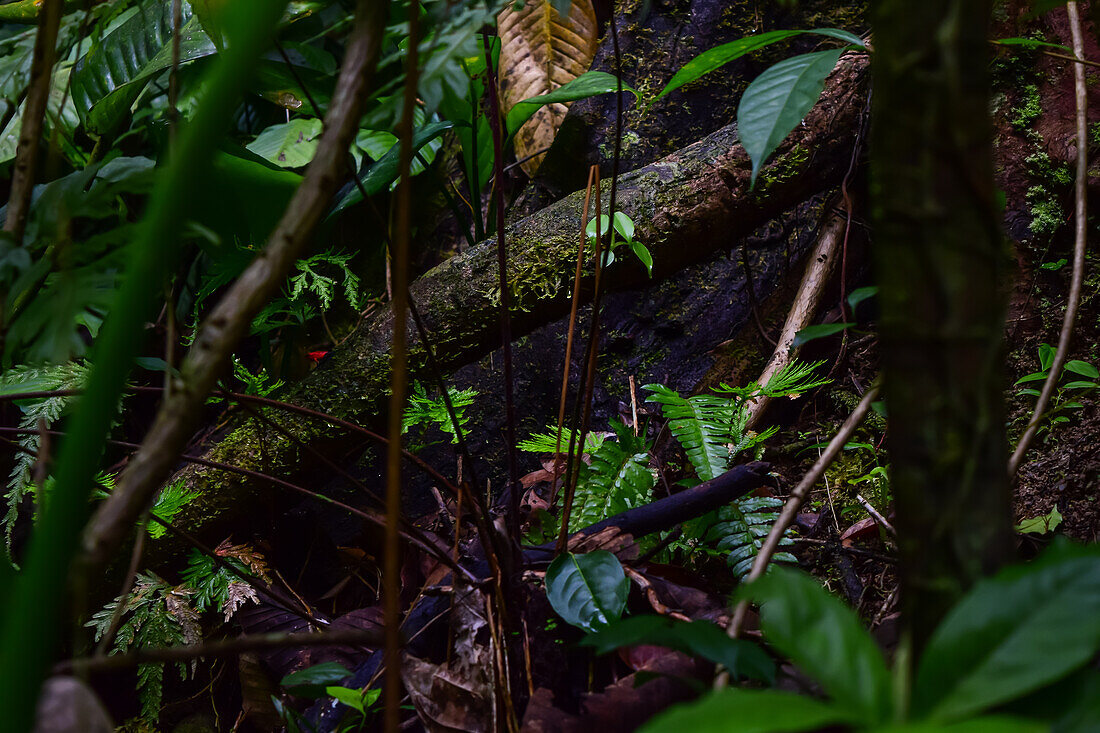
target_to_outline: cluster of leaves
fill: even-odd
[[[342,686],[341,682],[351,676],[352,672],[338,663],[326,662],[287,675],[280,682],[281,689],[289,695],[310,700],[330,698],[348,707],[354,712],[342,720],[336,729],[337,733],[345,733],[362,730],[378,710],[381,691],[378,687],[372,688],[354,689]],[[308,722],[292,707],[279,697],[273,695],[270,700],[290,733],[301,733],[312,729]]]
[[[1071,420],[1067,413],[1084,407],[1074,396],[1088,394],[1100,387],[1100,371],[1092,363],[1075,359],[1065,363],[1043,423],[1040,427],[1040,431],[1047,431],[1054,426]],[[1039,345],[1038,353],[1040,366],[1039,371],[1027,374],[1016,381],[1015,386],[1047,381],[1057,350],[1048,344]],[[1040,391],[1032,387],[1022,387],[1017,390],[1018,395],[1039,398]]]
[[[151,571],[139,574],[129,596],[116,598],[94,614],[86,625],[94,629],[94,638],[98,642],[110,629],[116,613],[120,613],[120,622],[110,652],[116,654],[136,649],[196,644],[202,640],[200,614],[208,610],[219,610],[227,622],[246,601],[257,601],[256,590],[241,577],[259,577],[268,581],[268,569],[264,557],[247,545],[233,545],[227,539],[215,549],[215,555],[241,574],[234,573],[196,550],[190,556],[180,584],[173,586]],[[154,725],[160,714],[164,680],[164,663],[146,663],[139,666],[137,688],[142,707],[141,718]],[[186,502],[186,494],[178,487],[167,487],[152,512],[170,515]],[[190,668],[181,662],[177,664],[182,680],[194,671],[195,661]]]
[[[682,483],[690,485],[713,479],[727,471],[737,457],[747,452],[760,450],[764,441],[775,433],[776,427],[769,428],[759,433],[747,430],[750,402],[761,397],[791,396],[828,383],[813,374],[821,363],[801,363],[796,361],[779,371],[764,386],[754,382],[741,388],[722,383],[713,393],[684,397],[662,385],[652,384],[643,387],[652,393],[648,400],[660,404],[671,433],[678,440],[696,474]],[[714,546],[717,552],[725,556],[733,571],[739,577],[746,576],[783,503],[775,497],[748,497],[685,524],[682,537],[669,544],[670,549],[690,553]],[[793,555],[782,551],[774,558],[779,561],[794,561]],[[790,538],[784,537],[780,544],[787,546],[791,544]]]
[[[706,733],[730,730],[728,721],[738,720],[738,729],[761,732],[815,730],[836,724],[866,731],[922,731],[979,730],[994,733],[1025,733],[1049,730],[1086,731],[1100,727],[1100,675],[1086,664],[1100,649],[1100,596],[1094,591],[1100,581],[1100,552],[1059,542],[1028,565],[1007,568],[994,577],[979,582],[948,614],[928,642],[911,679],[904,671],[906,655],[901,655],[892,676],[879,648],[854,613],[807,575],[777,567],[742,591],[741,598],[761,604],[762,628],[769,643],[819,684],[828,701],[778,691],[729,688],[711,694],[696,703],[678,706],[650,721],[643,729],[648,733],[688,730]]]
[[[99,641],[110,628],[116,612],[121,603],[123,621],[117,631],[111,653],[123,653],[133,648],[158,647],[197,643],[201,638],[198,615],[190,603],[194,590],[184,586],[172,586],[154,573],[150,571],[138,575],[132,592],[125,598],[117,598],[95,614],[86,625],[95,629],[95,640]],[[147,663],[139,666],[137,687],[142,706],[142,718],[153,722],[159,717],[163,687],[164,663]],[[182,679],[187,679],[189,667],[181,662],[177,666]]]

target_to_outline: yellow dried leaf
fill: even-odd
[[[563,19],[554,9],[551,0],[527,0],[525,6],[516,12],[510,4],[498,17],[498,27],[501,40],[500,65],[500,85],[503,109],[505,113],[522,100],[547,93],[573,80],[588,70],[596,50],[598,28],[592,0],[572,0],[568,19]],[[517,159],[521,160],[550,146],[565,116],[568,106],[562,102],[543,106],[516,134],[514,143]],[[545,154],[539,154],[520,164],[529,177],[536,171]]]

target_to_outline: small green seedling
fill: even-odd
[[[623,240],[618,242],[613,233],[610,250],[606,255],[603,263],[604,267],[610,266],[615,260],[615,249],[621,245],[629,245],[634,254],[647,269],[648,273],[652,278],[653,259],[649,249],[643,244],[634,239],[635,225],[631,218],[622,212],[617,210],[614,215],[614,230]],[[586,228],[586,235],[590,244],[597,247],[601,238],[607,233],[609,225],[609,217],[602,214],[599,218],[599,234],[597,234],[597,219],[591,219]]]

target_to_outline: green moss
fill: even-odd
[[[1023,89],[1023,98],[1020,105],[1012,110],[1010,121],[1011,125],[1018,131],[1029,129],[1042,114],[1042,103],[1037,84],[1026,84]]]
[[[782,183],[800,174],[805,170],[810,158],[810,151],[801,145],[796,146],[762,169],[758,178],[757,189],[760,194],[764,194],[774,185]]]
[[[1065,220],[1065,214],[1060,201],[1042,186],[1032,186],[1027,190],[1026,199],[1031,211],[1032,219],[1029,228],[1035,235],[1048,237],[1056,233]]]

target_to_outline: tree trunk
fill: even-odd
[[[871,141],[874,233],[882,313],[880,334],[889,425],[892,484],[897,509],[904,609],[918,651],[945,613],[970,585],[1008,559],[1012,549],[1003,399],[1005,286],[1009,262],[994,194],[987,44],[990,3],[967,0],[936,0],[916,4],[899,0],[880,0],[872,5],[875,32],[873,121]]]

